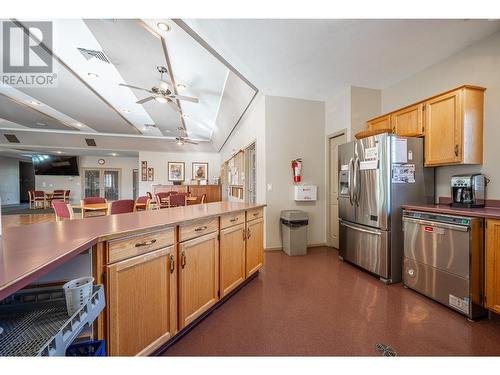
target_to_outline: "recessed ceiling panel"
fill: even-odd
[[[160,38],[149,31],[141,20],[117,20],[113,22],[104,22],[100,20],[86,20],[85,22],[100,44],[105,52],[120,74],[126,84],[148,89],[158,86],[160,82],[160,74],[157,69],[158,65],[167,67],[167,63]],[[142,105],[142,106],[150,116],[153,122],[165,136],[180,126],[180,114],[172,109],[168,104],[152,100]],[[138,101],[151,95],[147,92],[128,88],[117,85],[116,90],[128,92],[132,91]],[[168,75],[163,75],[164,80],[170,82]]]
[[[38,129],[71,130],[76,130],[55,119],[40,112],[25,104],[16,101],[0,93],[0,118],[4,119],[8,121],[22,125],[26,127]]]

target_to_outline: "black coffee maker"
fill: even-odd
[[[485,197],[487,180],[484,174],[464,174],[462,175],[456,175],[451,177],[451,191],[452,201],[451,205],[457,207],[464,207],[468,208],[479,207],[484,207],[485,203]]]

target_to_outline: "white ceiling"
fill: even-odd
[[[59,19],[53,21],[53,41],[54,69],[57,76],[57,88],[16,87],[0,84],[0,134],[11,133],[18,137],[23,147],[40,147],[49,149],[68,150],[87,149],[84,138],[95,138],[99,147],[93,150],[146,150],[191,152],[195,150],[217,152],[220,146],[212,141],[212,135],[217,127],[217,118],[222,110],[234,112],[234,108],[220,108],[230,68],[225,63],[216,57],[195,38],[169,19],[113,19],[101,20]],[[180,113],[163,103],[154,100],[139,105],[135,101],[151,95],[146,92],[125,87],[119,84],[128,84],[149,89],[159,84],[160,76],[157,66],[165,66],[169,72],[163,78],[169,85],[170,90],[179,94],[199,98],[199,103],[179,101]],[[86,59],[77,48],[103,51],[110,63],[95,58]],[[179,146],[174,140],[179,136],[189,137],[200,144]],[[217,129],[226,139],[236,124],[236,120],[228,127]],[[237,76],[237,83],[246,96],[247,84]],[[158,22],[162,22],[171,27],[169,31],[160,30]],[[10,146],[2,135],[0,146],[19,147],[15,144]],[[232,93],[236,102],[241,101],[240,90]],[[186,88],[178,88],[177,84],[184,84]]]
[[[500,29],[500,21],[474,20],[337,20],[235,19],[192,19],[184,21],[232,65],[264,93],[270,95],[325,100],[333,96],[338,88],[350,85],[380,89],[397,82],[437,62]]]

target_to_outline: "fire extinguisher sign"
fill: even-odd
[[[293,181],[296,183],[301,182],[301,176],[302,164],[302,160],[299,158],[292,160],[291,164],[293,173]]]

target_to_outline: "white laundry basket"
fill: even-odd
[[[89,300],[92,293],[92,289],[94,278],[92,277],[85,277],[83,278],[75,279],[70,281],[63,285],[63,289],[65,293],[66,303],[67,307],[68,315],[71,316],[82,306],[86,304]]]

